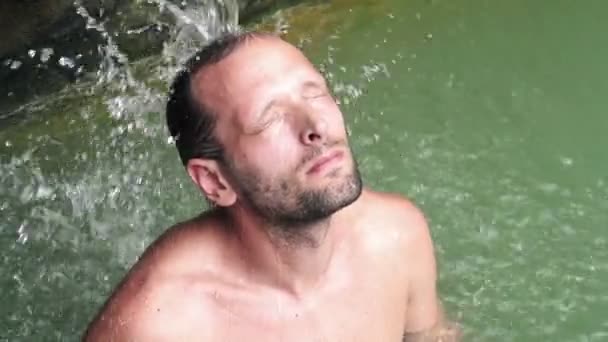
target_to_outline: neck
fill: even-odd
[[[296,297],[300,297],[304,293],[318,285],[323,279],[329,266],[333,254],[336,237],[332,229],[335,219],[331,217],[326,219],[303,226],[291,227],[279,227],[271,225],[253,217],[241,209],[235,209],[231,216],[242,254],[243,259],[247,265],[254,280],[283,290]]]

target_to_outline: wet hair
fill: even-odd
[[[223,160],[223,149],[221,144],[213,133],[216,122],[216,114],[211,111],[200,94],[196,99],[192,92],[192,79],[203,68],[217,63],[231,54],[234,50],[245,42],[253,38],[273,36],[269,33],[240,31],[226,33],[213,40],[188,59],[184,66],[177,74],[172,83],[166,108],[166,118],[169,132],[175,143],[182,163],[186,166],[190,159],[197,158]]]

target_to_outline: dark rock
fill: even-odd
[[[176,22],[175,16],[167,11],[160,11],[158,1],[149,0],[0,0],[0,30],[3,34],[0,44],[0,119],[22,104],[33,98],[51,93],[62,88],[69,82],[79,79],[81,75],[97,70],[108,46],[114,44],[118,47],[121,55],[131,61],[160,53]],[[275,0],[238,0],[240,21],[254,17],[278,1]],[[212,0],[174,0],[170,2],[183,9],[196,3],[208,3]],[[110,57],[118,61],[119,56]]]

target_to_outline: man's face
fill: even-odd
[[[361,181],[358,169],[349,146],[342,113],[333,98],[323,77],[299,50],[277,38],[254,38],[237,48],[227,58],[199,73],[194,79],[194,91],[200,90],[205,95],[204,101],[218,116],[216,133],[225,150],[225,175],[237,192],[239,201],[271,224],[287,227],[304,225],[325,218],[357,199],[361,192]]]

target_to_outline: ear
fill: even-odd
[[[236,201],[237,197],[236,193],[225,177],[223,175],[217,161],[208,159],[192,159],[188,161],[186,168],[188,173],[191,178],[198,186],[208,199],[216,205],[226,207],[233,205]]]

